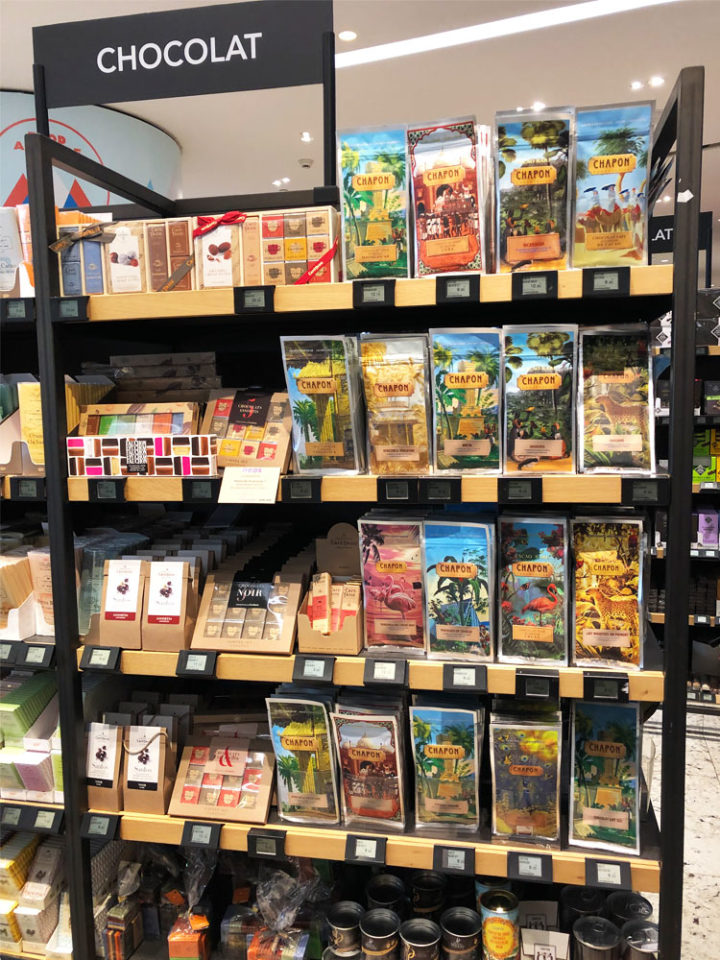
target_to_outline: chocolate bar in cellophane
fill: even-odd
[[[483,260],[481,207],[478,188],[478,145],[474,118],[467,118],[408,129],[407,136],[410,165],[415,228],[415,275],[420,276],[441,273],[482,270]]]

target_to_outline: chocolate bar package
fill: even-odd
[[[505,373],[504,416],[505,420],[504,449],[504,466],[506,474],[524,471],[528,473],[566,473],[575,471],[573,449],[577,326],[571,325],[548,325],[509,326],[503,327]]]
[[[561,517],[545,516],[528,517],[504,515],[499,520],[499,572],[500,634],[498,645],[498,659],[502,662],[531,663],[556,665],[568,663],[568,585],[567,578],[568,532],[567,520]]]
[[[106,291],[113,294],[143,292],[147,292],[147,281],[145,267],[145,249],[143,221],[123,221],[113,224],[114,238],[110,243],[102,245],[105,262]]]
[[[355,338],[342,336],[329,337],[280,337],[293,425],[294,468],[300,473],[359,473],[364,461],[361,437],[359,365]]]
[[[644,621],[644,544],[643,521],[639,519],[613,519],[598,516],[571,520],[575,575],[574,592],[574,663],[580,666],[612,666],[624,669],[641,667],[643,659]]]
[[[410,708],[410,724],[415,770],[415,808],[417,826],[448,824],[477,830],[479,823],[479,771],[484,729],[484,709],[458,709],[447,706],[416,706]]]
[[[187,435],[197,432],[199,420],[199,407],[198,403],[176,402],[157,403],[99,404],[81,406],[78,433],[82,436],[119,436],[182,434]]]
[[[222,467],[233,466],[264,466],[279,467],[283,472],[287,469],[290,453],[291,418],[287,393],[269,393],[240,389],[231,391],[223,390],[212,396],[207,405],[202,427],[205,432],[216,435],[218,446],[218,465]]]
[[[500,386],[502,371],[502,331],[497,328],[471,329],[450,328],[429,330],[431,352],[434,434],[434,470],[445,473],[474,473],[497,472],[500,468]]]
[[[274,696],[266,700],[271,735],[276,759],[278,812],[281,819],[296,822],[339,822],[339,809],[332,739],[325,702],[308,699],[286,699],[280,696]]]
[[[575,165],[573,267],[606,267],[648,264],[647,230],[648,226],[648,209],[647,199],[653,102],[636,102],[578,109],[576,115],[576,154]]]
[[[580,472],[615,472],[648,474],[654,471],[654,442],[653,387],[648,332],[646,324],[629,324],[612,327],[584,328],[579,333],[579,355],[578,468]]]
[[[429,377],[427,339],[426,335],[385,335],[361,334],[360,352],[367,420],[368,465],[370,473],[388,475],[422,474],[430,471],[429,397],[428,382]]]
[[[342,194],[342,214],[344,279],[349,280],[388,277],[407,277],[409,273],[408,232],[408,201],[406,137],[404,128],[342,132],[338,137],[339,145],[338,156]]]
[[[496,128],[497,238],[497,272],[515,272],[519,270],[562,270],[567,268],[569,259],[570,192],[568,188],[570,145],[574,119],[572,109],[559,109],[538,113],[496,113]]]
[[[422,562],[421,557],[422,521],[410,519],[399,522],[368,516],[358,520],[363,578],[365,617],[365,640],[367,649],[392,647],[423,652],[425,648]]]
[[[255,279],[248,279],[247,272],[244,282],[248,284],[293,285],[301,281],[309,283],[328,283],[337,281],[339,257],[337,252],[338,214],[333,207],[312,207],[280,210],[249,216],[242,225],[244,254],[246,267],[254,276],[256,256],[262,273]]]
[[[492,838],[530,842],[557,842],[560,836],[560,781],[562,734],[562,722],[560,712],[549,707],[524,710],[519,704],[509,704],[498,710],[495,703],[489,726],[490,735],[489,739],[492,781]]]
[[[478,146],[474,117],[408,129],[407,137],[410,166],[415,229],[415,276],[483,269],[481,209],[479,198],[477,160]]]
[[[623,853],[639,853],[639,818],[641,739],[638,704],[608,704],[578,701],[572,705],[572,730],[571,735],[573,780],[570,796],[569,843],[578,846],[611,850]]]
[[[430,520],[424,522],[424,572],[426,630],[429,658],[487,660],[493,657],[494,611],[494,528],[489,525],[455,520],[449,515],[446,519]]]
[[[240,286],[243,282],[242,237],[240,225],[236,223],[223,223],[206,233],[197,235],[194,242],[196,278],[197,289]],[[195,234],[203,227],[196,217],[193,222]]]
[[[192,218],[172,218],[174,219],[146,221],[144,225],[144,236],[147,255],[147,275],[148,289],[155,291],[161,290],[176,271],[186,270],[185,274],[178,273],[171,290],[193,290],[195,271],[193,266],[187,267],[187,263],[194,249]]]
[[[217,477],[217,438],[212,435],[194,435],[113,436],[71,436],[66,439],[68,463],[68,473],[70,477],[114,477],[137,476],[172,477]]]

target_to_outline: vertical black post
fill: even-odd
[[[662,850],[660,904],[660,960],[677,960],[681,956],[683,885],[686,729],[686,685],[691,651],[688,624],[689,598],[689,554],[691,537],[693,392],[695,369],[695,313],[698,277],[699,204],[701,183],[704,67],[692,67],[681,70],[677,85],[675,210],[673,252],[672,356],[669,443],[669,466],[672,478],[666,569],[665,664],[665,693],[663,707],[662,776],[661,792]]]
[[[55,625],[56,671],[58,689],[65,805],[65,866],[68,885],[72,927],[74,960],[95,960],[95,950],[89,844],[80,837],[81,814],[88,808],[85,782],[85,743],[81,683],[76,658],[78,627],[72,519],[67,493],[65,439],[67,431],[63,364],[52,319],[51,298],[59,293],[57,255],[50,252],[48,246],[56,237],[52,160],[42,147],[52,142],[36,134],[28,134],[24,140],[29,190],[35,286],[36,322],[41,392],[53,601]]]
[[[35,106],[36,128],[37,132],[45,136],[49,136],[49,120],[47,104],[46,90],[44,68],[42,64],[33,64],[33,81]]]
[[[335,37],[332,31],[323,33],[323,142],[324,186],[335,186],[337,182],[336,137],[336,94],[335,71]]]

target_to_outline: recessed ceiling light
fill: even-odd
[[[671,197],[668,195],[666,195],[662,197],[662,201],[665,202],[669,202],[671,201]]]
[[[276,187],[280,187],[282,185],[282,181],[278,179],[272,181],[272,185]]]
[[[648,82],[651,87],[658,87],[663,85],[665,81],[664,78],[658,75],[655,75],[650,78]]]
[[[531,108],[534,112],[538,112],[544,110],[546,106],[545,102],[538,101],[534,101]]]
[[[643,82],[638,80],[633,80],[630,85],[632,90],[639,90],[643,88],[644,86]]]
[[[281,180],[282,184],[288,183],[290,182],[290,178],[286,177],[281,178]]]
[[[338,33],[338,37],[341,41],[346,42],[351,42],[357,39],[357,32],[350,30],[344,30]]]
[[[308,143],[313,141],[314,139],[309,131],[303,131],[300,137],[301,142]]]
[[[525,109],[521,106],[517,106],[519,107],[516,107],[516,112],[521,112]]]

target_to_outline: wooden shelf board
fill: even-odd
[[[688,624],[691,626],[716,626],[720,618],[709,616],[707,618],[707,624],[703,621],[697,624],[695,615],[690,615],[688,618]],[[664,624],[666,619],[664,612],[649,612],[648,617],[649,621],[653,623]]]
[[[28,807],[42,809],[51,809],[60,811],[65,809],[65,805],[52,802],[43,802],[20,800],[12,800],[8,798],[0,798],[0,808],[2,805]]]

